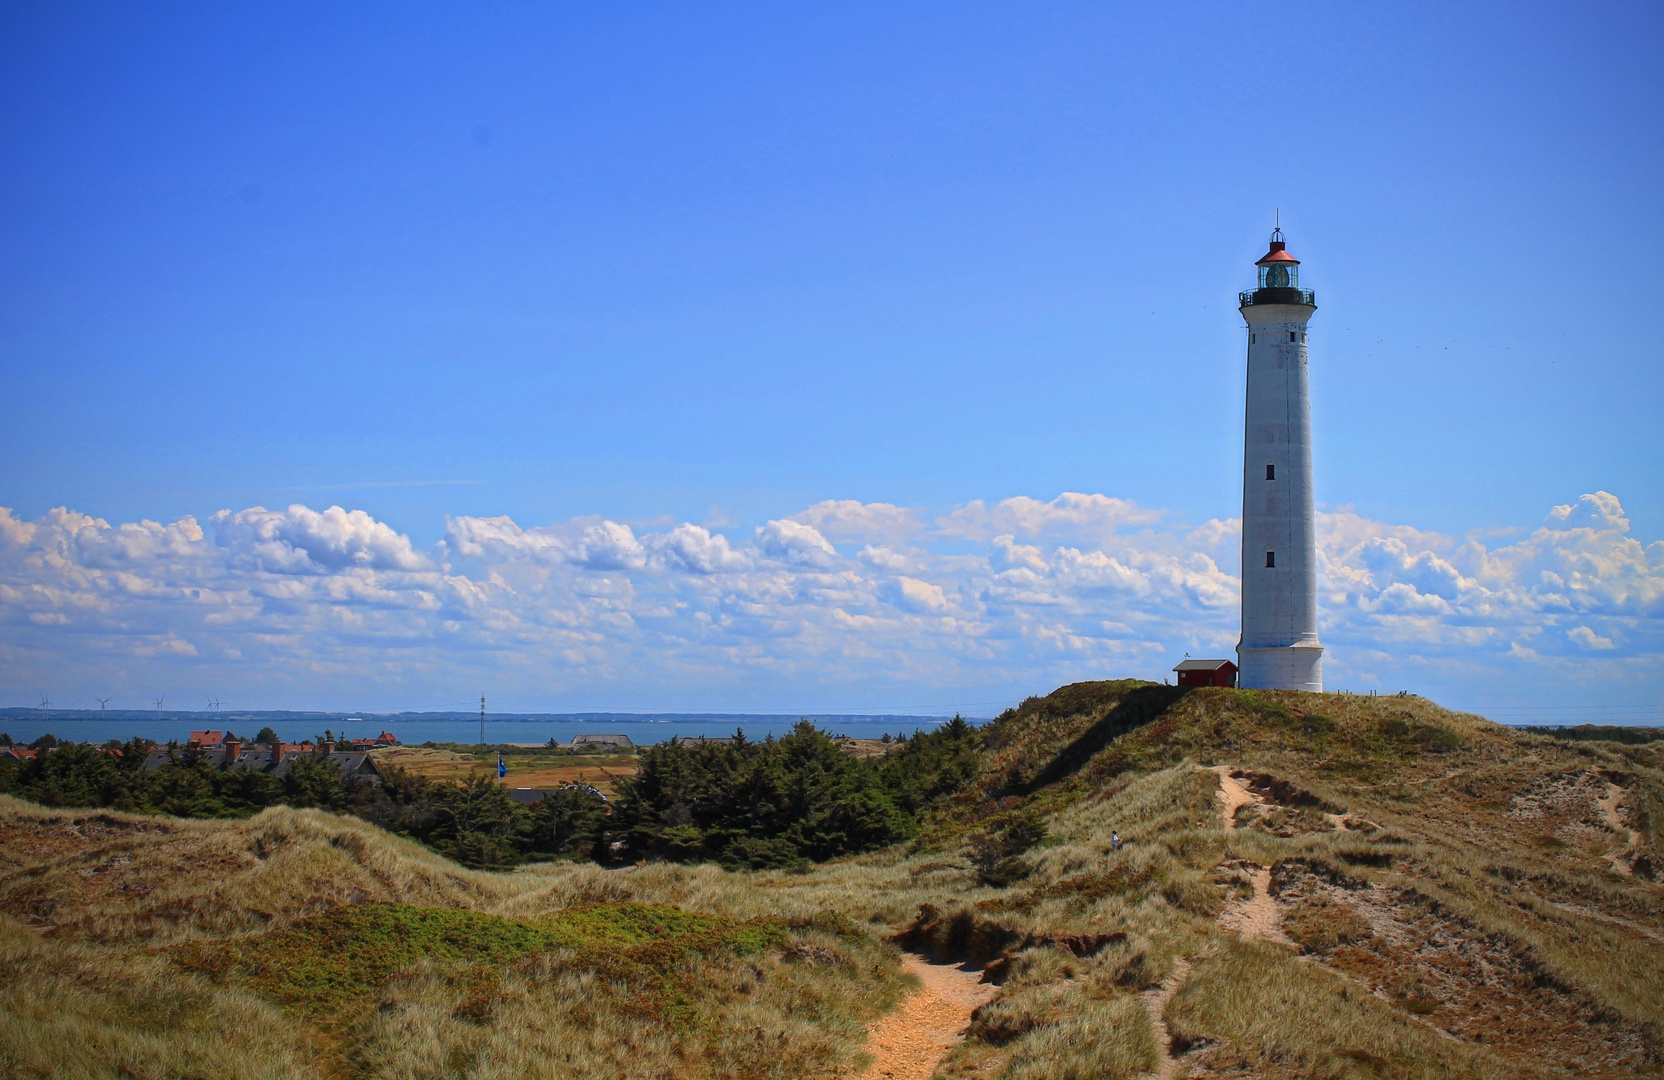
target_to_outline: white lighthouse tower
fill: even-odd
[[[1288,253],[1280,229],[1273,232],[1268,253],[1258,262],[1258,288],[1240,294],[1240,309],[1249,330],[1247,374],[1242,543],[1242,625],[1238,651],[1240,687],[1322,691],[1321,655],[1317,623],[1317,573],[1306,328],[1316,306],[1313,292],[1299,287],[1298,260]]]

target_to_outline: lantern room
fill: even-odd
[[[1286,251],[1286,245],[1279,229],[1273,232],[1268,252],[1258,263],[1258,288],[1299,288],[1298,273],[1299,261]]]
[[[1262,305],[1302,305],[1315,308],[1315,297],[1312,291],[1299,287],[1299,260],[1287,252],[1283,235],[1279,229],[1273,231],[1267,254],[1256,263],[1258,274],[1257,288],[1239,294],[1243,308]]]

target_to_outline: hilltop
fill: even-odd
[[[1664,1059],[1664,905],[1657,824],[1664,819],[1664,746],[1520,732],[1416,698],[1175,688],[1119,681],[1075,684],[1027,701],[975,732],[974,766],[919,811],[917,834],[885,848],[809,866],[736,873],[709,863],[543,863],[504,873],[472,871],[361,820],[279,806],[237,821],[198,821],[36,806],[0,796],[0,1060],[8,1074],[75,1076],[845,1076],[860,1075],[872,1028],[912,991],[897,946],[979,967],[994,998],[976,1009],[966,1037],[937,1064],[940,1077],[1651,1077]]]

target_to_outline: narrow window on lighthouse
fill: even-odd
[[[1256,343],[1256,335],[1251,333],[1250,340],[1250,344]]]
[[[1274,551],[1267,551],[1266,554],[1265,564],[1266,568],[1275,568],[1275,555]]]
[[[1266,468],[1266,474],[1265,479],[1269,481],[1275,480],[1274,464],[1270,463],[1267,463]]]
[[[1291,331],[1289,341],[1293,342],[1297,341],[1297,336],[1296,332]]]

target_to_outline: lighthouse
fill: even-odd
[[[1313,291],[1299,287],[1299,261],[1288,252],[1280,229],[1273,231],[1268,252],[1258,262],[1258,287],[1240,294],[1240,310],[1248,328],[1242,534],[1242,623],[1238,650],[1240,687],[1322,691],[1321,654],[1317,622],[1317,571],[1307,353],[1307,325],[1316,308]]]

